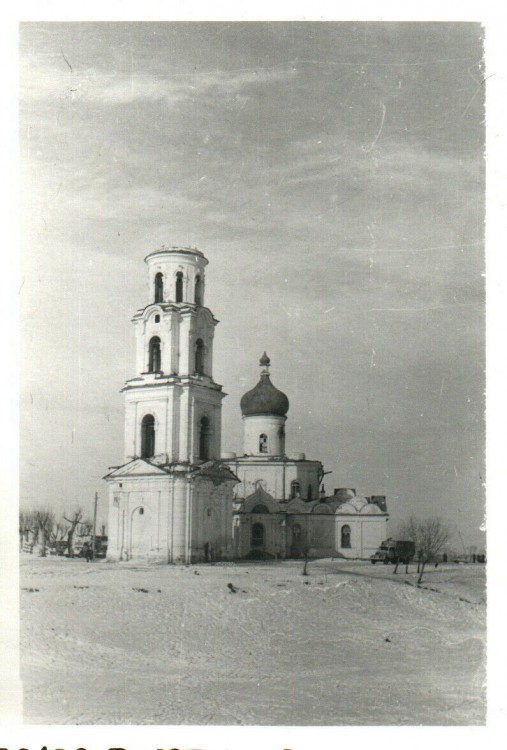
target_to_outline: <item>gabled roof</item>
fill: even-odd
[[[181,463],[165,464],[156,464],[146,459],[140,458],[136,458],[119,467],[115,467],[103,479],[114,479],[123,477],[146,476],[163,476],[182,472],[196,478],[200,477],[211,479],[215,485],[226,481],[240,482],[233,472],[225,465],[217,461],[209,461],[199,465],[185,464]]]
[[[220,462],[216,461],[209,461],[202,464],[192,471],[192,475],[196,478],[202,477],[203,478],[211,479],[214,485],[220,484],[226,481],[232,481],[236,483],[240,481],[234,473],[226,466]]]
[[[139,476],[153,475],[154,476],[166,475],[168,472],[159,466],[153,464],[147,460],[142,458],[136,458],[123,465],[115,468],[103,478],[106,479],[111,479],[120,477]]]

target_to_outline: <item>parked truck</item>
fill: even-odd
[[[386,565],[390,563],[397,564],[395,563],[409,564],[413,559],[415,555],[415,544],[413,541],[401,540],[396,540],[389,538],[381,543],[380,547],[377,550],[370,558],[372,564],[376,564],[377,562],[381,562]]]

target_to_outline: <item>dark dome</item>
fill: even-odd
[[[240,404],[241,411],[243,416],[258,415],[270,415],[285,416],[289,408],[289,401],[285,394],[274,387],[267,372],[263,372],[259,382],[254,388],[243,395]]]

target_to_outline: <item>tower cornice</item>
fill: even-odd
[[[183,303],[165,302],[163,303],[151,303],[143,308],[139,308],[133,316],[131,321],[135,322],[146,319],[153,311],[160,310],[162,313],[173,312],[180,314],[183,316],[192,315],[198,315],[202,311],[206,312],[215,326],[220,322],[215,317],[209,308],[191,303]]]
[[[188,247],[170,246],[169,247],[163,246],[162,247],[148,254],[145,258],[145,262],[158,256],[184,255],[197,256],[203,260],[205,265],[208,265],[208,260],[202,252],[196,248],[187,246]]]
[[[207,376],[192,376],[166,375],[157,373],[155,376],[148,374],[127,380],[120,392],[124,392],[132,390],[147,390],[165,388],[169,386],[173,387],[190,388],[198,388],[207,391],[219,392],[222,398],[228,395],[222,390],[223,386],[217,383]]]

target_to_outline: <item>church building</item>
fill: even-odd
[[[240,405],[244,427],[243,454],[221,453],[221,406],[225,393],[212,377],[214,329],[218,321],[204,304],[206,257],[195,248],[165,247],[147,255],[149,303],[132,317],[136,334],[136,376],[126,382],[122,390],[125,396],[125,445],[124,464],[111,468],[105,478],[109,486],[108,560],[143,558],[161,562],[178,563],[235,559],[282,559],[292,557],[334,556],[367,558],[387,536],[388,515],[384,496],[358,498],[353,490],[337,490],[327,498],[322,481],[325,473],[321,461],[307,459],[303,453],[288,457],[285,450],[285,427],[289,405],[288,397],[271,383],[270,360],[265,352],[260,360],[261,372],[258,384],[242,397]]]

